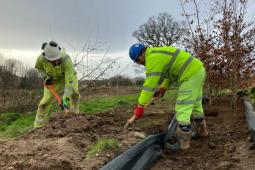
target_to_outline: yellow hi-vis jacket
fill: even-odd
[[[69,97],[73,94],[73,90],[74,80],[77,79],[75,70],[71,59],[70,56],[63,51],[62,51],[60,55],[61,63],[59,64],[61,65],[55,66],[49,61],[41,54],[37,59],[35,67],[40,72],[46,76],[52,78],[55,82],[63,81],[63,83],[65,83],[64,95],[65,97]]]
[[[168,88],[170,84],[170,82],[177,81],[180,83],[189,78],[196,73],[203,67],[203,63],[198,59],[194,57],[189,53],[185,51],[172,46],[164,46],[166,47],[161,47],[147,48],[145,54],[145,59],[146,77],[145,81],[143,85],[143,89],[141,93],[138,101],[140,105],[146,105],[152,97],[157,86],[161,84],[161,87]]]

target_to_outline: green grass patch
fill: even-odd
[[[26,115],[22,115],[19,113],[1,113],[0,116],[0,137],[4,137],[6,138],[13,137],[17,137],[22,135],[28,131],[33,127],[33,123],[35,118],[35,113],[33,113]],[[80,104],[80,111],[89,114],[91,114],[99,112],[103,112],[119,106],[129,106],[133,104],[137,103],[137,99],[138,95],[136,94],[132,94],[134,95],[121,96],[101,97],[93,98],[87,101],[82,101]],[[58,105],[56,104],[51,108],[51,112],[59,111],[60,110]]]
[[[105,112],[117,107],[130,107],[135,104],[136,104],[139,96],[139,94],[130,94],[132,95],[118,96],[98,97],[90,99],[90,100],[81,101],[80,106],[80,111],[91,115],[95,113]],[[23,115],[19,113],[11,113],[7,112],[9,113],[0,113],[0,137],[17,137],[22,135],[28,131],[33,127],[33,123],[35,118],[35,112],[24,115]],[[173,100],[176,96],[176,90],[169,90],[164,97],[164,100]],[[57,111],[60,110],[58,106],[54,105],[51,110],[51,112]]]
[[[91,146],[87,153],[86,154],[85,158],[88,159],[94,156],[95,156],[95,155],[107,150],[112,150],[116,152],[117,152],[121,149],[120,148],[118,140],[111,138],[101,138],[100,140],[99,138],[95,145]]]
[[[15,137],[21,136],[22,135],[27,132],[33,127],[33,123],[34,121],[35,115],[31,113],[31,114],[23,116],[22,116],[18,119],[12,122],[4,127],[4,131],[1,131],[0,133],[0,137],[10,138]]]
[[[127,95],[119,96],[107,96],[95,97],[88,100],[84,100],[80,101],[80,112],[90,115],[93,115],[97,113],[104,112],[108,111],[114,108],[121,107],[129,107],[135,104],[137,104],[140,93],[136,94]],[[165,95],[163,100],[168,100],[170,101],[175,100],[177,94],[177,90],[175,89],[169,89]],[[60,110],[59,106],[58,105],[54,105],[51,109],[52,112],[55,112]]]
[[[129,107],[135,104],[137,104],[140,93],[136,94],[122,96],[118,96],[98,97],[91,99],[87,101],[82,101],[80,104],[80,111],[85,113],[88,114],[93,114],[110,110],[110,109],[122,106],[127,107]],[[175,89],[170,89],[172,90],[168,90],[164,97],[164,100],[173,100],[176,98],[177,90]]]
[[[8,113],[1,113],[0,116],[0,132],[5,131],[6,127],[8,126],[13,122],[21,117],[20,113],[6,112]]]
[[[139,94],[131,94],[133,95],[119,96],[100,97],[93,98],[87,101],[82,101],[80,104],[80,111],[85,113],[88,114],[92,114],[96,113],[110,110],[110,109],[122,106],[130,106],[136,103],[137,103],[138,95]]]

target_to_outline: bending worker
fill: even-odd
[[[38,108],[36,116],[34,123],[34,128],[39,128],[47,124],[49,119],[50,115],[49,111],[51,103],[56,100],[53,95],[49,89],[50,86],[53,86],[57,93],[64,92],[62,99],[62,103],[63,107],[68,108],[75,113],[79,113],[79,100],[80,96],[78,90],[78,82],[75,70],[71,59],[68,54],[65,53],[55,41],[51,41],[48,43],[43,43],[42,48],[43,52],[37,59],[36,63],[35,68],[44,75],[44,92],[43,97],[40,102]]]
[[[179,85],[177,99],[175,107],[176,117],[178,124],[176,132],[177,136],[179,139],[181,149],[187,149],[190,147],[191,131],[191,114],[193,118],[195,129],[200,137],[207,137],[208,135],[202,104],[202,90],[206,73],[203,64],[199,59],[195,58],[189,53],[172,46],[158,47],[150,48],[141,43],[138,43],[131,46],[129,53],[130,58],[136,63],[145,66],[146,70],[146,78],[139,98],[139,102],[134,111],[135,118],[138,119],[143,115],[145,105],[149,102],[152,97],[163,96],[170,84],[170,82],[177,81]],[[159,90],[155,91],[158,85],[160,85]]]

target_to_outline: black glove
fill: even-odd
[[[44,79],[44,84],[47,85],[53,85],[53,79],[49,76],[45,76]]]

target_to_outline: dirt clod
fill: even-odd
[[[145,136],[145,133],[139,132],[135,132],[134,135],[135,137],[142,138],[142,139],[145,138],[146,134]]]

